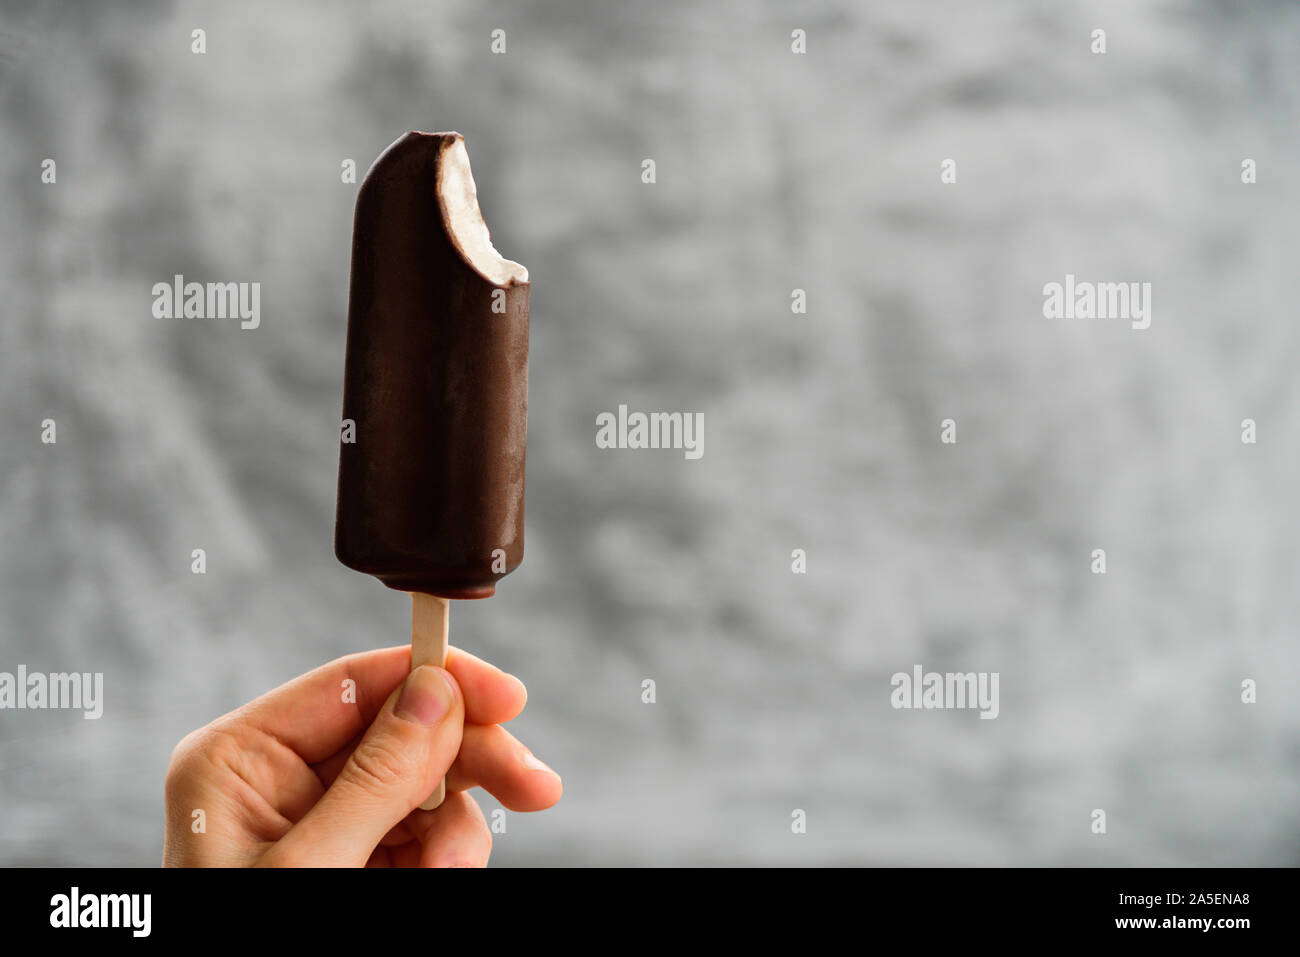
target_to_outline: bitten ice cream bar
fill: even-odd
[[[520,565],[523,549],[529,298],[528,270],[496,252],[480,210],[464,138],[459,134],[410,132],[389,146],[372,166],[359,190],[354,225],[342,419],[353,421],[352,441],[341,444],[335,542],[340,562],[414,596],[412,667],[445,661],[448,600],[491,597],[499,579]],[[441,792],[423,806],[437,806]]]

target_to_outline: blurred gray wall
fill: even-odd
[[[1286,2],[874,3],[340,3],[4,3],[0,42],[0,670],[104,671],[106,714],[0,711],[0,863],[155,864],[161,856],[161,786],[171,746],[189,730],[333,656],[407,640],[409,601],[334,561],[332,532],[353,186],[339,182],[342,160],[368,163],[406,129],[464,132],[496,246],[533,273],[527,558],[490,601],[455,606],[452,641],[522,676],[531,702],[514,730],[566,778],[564,801],[540,816],[511,815],[496,863],[1293,864],[1300,862],[1300,607],[1297,268],[1300,8]],[[151,285],[179,273],[198,281],[261,281],[262,328],[153,319]],[[889,676],[919,663],[929,670],[1000,672],[1001,717],[891,709]],[[618,407],[705,413],[705,456],[596,449],[594,416]],[[1153,282],[1153,325],[1044,319],[1042,286],[1064,278]],[[939,444],[942,419],[958,421],[958,444]],[[1090,834],[1092,809],[1108,811],[1108,835]],[[957,159],[958,183],[939,183],[939,162]],[[189,573],[194,547],[208,550],[207,575]],[[1258,704],[1240,703],[1242,679],[1259,681]],[[1258,185],[1239,182],[1244,157],[1258,161]],[[790,314],[793,288],[807,290],[808,315]],[[1107,29],[1108,54],[1089,52],[1092,29]],[[1107,549],[1108,574],[1090,573],[1092,549]],[[39,442],[45,417],[57,419],[58,445]],[[790,53],[793,28],[808,31],[807,55]],[[808,574],[791,574],[793,548],[807,549]],[[57,185],[41,184],[43,158],[57,159]],[[189,52],[193,28],[207,30],[207,54]],[[1239,441],[1245,417],[1258,421],[1258,444]],[[507,30],[506,55],[488,51],[495,27]],[[790,833],[794,808],[808,813],[807,835]],[[657,160],[657,184],[640,182],[645,157]],[[657,704],[641,703],[643,679],[657,681]]]

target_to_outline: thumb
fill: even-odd
[[[456,758],[461,743],[464,717],[464,700],[454,678],[442,668],[425,664],[413,670],[400,688],[391,695],[329,789],[303,819],[276,844],[264,863],[324,867],[363,866],[384,835],[402,820],[434,791]]]

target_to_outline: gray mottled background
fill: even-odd
[[[406,129],[464,132],[495,243],[533,273],[527,559],[491,601],[456,605],[452,640],[522,676],[532,697],[515,731],[566,778],[563,802],[539,816],[512,815],[493,857],[503,863],[1294,864],[1300,861],[1300,553],[1297,549],[1300,410],[1297,246],[1300,8],[1285,2],[687,3],[335,3],[4,3],[0,51],[0,670],[104,671],[109,702],[99,722],[66,712],[0,712],[0,863],[155,864],[161,857],[161,786],[171,746],[190,729],[335,655],[407,640],[408,600],[335,562],[332,533],[353,187],[339,181],[342,160],[368,163]],[[1001,716],[892,710],[888,677],[913,666],[1001,672]],[[191,279],[262,282],[262,328],[152,318],[150,286],[178,272]],[[1154,283],[1153,326],[1044,319],[1041,288],[1065,275]],[[706,456],[597,450],[594,415],[617,407],[704,412]],[[1240,184],[1242,158],[1258,160],[1259,185]],[[1089,833],[1092,808],[1108,810],[1109,834]],[[794,287],[808,290],[809,315],[790,315]],[[192,548],[208,550],[208,575],[190,574]],[[1239,702],[1244,677],[1259,680],[1259,704]],[[945,417],[958,420],[957,446],[937,441]],[[1110,53],[1088,52],[1093,28],[1106,28]],[[58,420],[58,445],[39,443],[44,417]],[[1259,421],[1258,445],[1240,443],[1244,417]],[[794,547],[808,549],[808,575],[790,573]],[[790,53],[792,28],[808,30],[808,54]],[[1108,550],[1109,574],[1089,573],[1095,547]],[[958,160],[958,184],[938,182],[945,157]],[[507,30],[508,54],[489,54],[494,27]],[[658,161],[658,184],[640,183],[642,158]],[[808,834],[790,834],[792,809],[808,811]],[[43,158],[58,160],[58,184],[40,183]],[[207,29],[208,53],[190,53],[192,28]],[[658,704],[640,703],[645,677],[657,680]]]

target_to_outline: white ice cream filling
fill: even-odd
[[[470,264],[493,284],[504,285],[511,281],[528,282],[528,270],[521,264],[505,258],[494,248],[477,200],[477,191],[463,137],[457,138],[443,150],[441,157],[438,190],[447,218],[447,226],[453,238]]]

